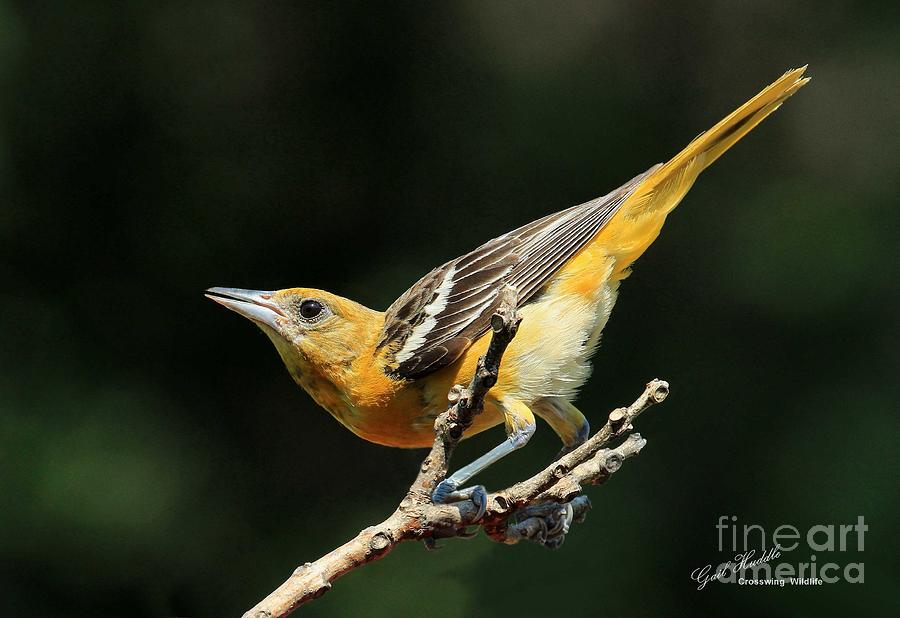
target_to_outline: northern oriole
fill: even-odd
[[[701,134],[669,162],[656,165],[605,196],[539,219],[493,240],[427,273],[383,313],[319,289],[291,288],[271,292],[211,287],[206,296],[256,323],[272,340],[293,379],[350,431],[369,441],[395,447],[426,447],[432,445],[434,418],[447,407],[447,394],[453,385],[469,383],[479,356],[484,354],[490,337],[489,322],[501,288],[508,283],[515,287],[522,325],[505,354],[498,381],[486,397],[484,410],[474,421],[466,437],[505,422],[507,440],[446,479],[435,492],[436,501],[473,496],[456,490],[476,473],[527,442],[535,430],[535,415],[546,420],[569,450],[587,439],[589,422],[571,402],[590,374],[590,361],[615,301],[620,281],[628,276],[631,265],[657,237],[668,213],[675,208],[700,173],[808,81],[803,68],[791,70],[708,131]]]

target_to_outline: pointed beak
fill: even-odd
[[[286,314],[273,300],[274,292],[218,287],[206,289],[205,296],[231,310],[259,324],[264,325],[279,331],[281,327],[278,320],[287,318]]]

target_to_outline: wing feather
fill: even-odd
[[[448,365],[457,359],[475,339],[489,329],[490,317],[496,307],[498,291],[507,283],[516,287],[518,304],[524,304],[549,281],[555,273],[596,235],[646,176],[659,166],[654,167],[607,195],[544,217],[485,243],[476,249],[429,272],[388,308],[377,349],[387,354],[387,371],[396,378],[416,378]]]

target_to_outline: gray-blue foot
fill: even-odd
[[[465,501],[471,501],[478,510],[473,522],[480,520],[486,512],[487,500],[487,493],[483,485],[476,485],[460,489],[457,487],[455,482],[448,478],[439,483],[432,495],[432,501],[435,503],[441,503],[445,504],[449,503]]]
[[[554,524],[552,528],[548,527],[544,542],[543,544],[548,548],[555,549],[562,545],[565,538],[569,531],[574,516],[574,512],[570,502],[560,506],[560,511],[550,521]]]

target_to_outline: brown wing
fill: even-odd
[[[516,287],[518,305],[524,304],[570,259],[596,235],[647,174],[655,170],[657,165],[609,194],[591,201],[547,216],[485,243],[473,251],[434,269],[415,284],[387,309],[377,351],[386,348],[389,373],[396,378],[416,378],[437,370],[455,361],[476,338],[488,330],[491,316],[496,307],[498,291],[507,283]]]

